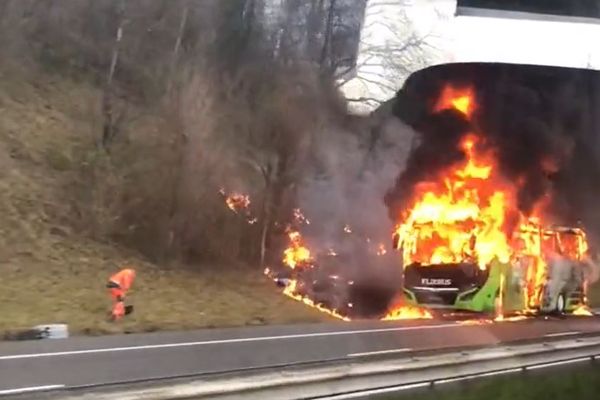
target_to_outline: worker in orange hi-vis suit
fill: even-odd
[[[124,304],[126,294],[131,287],[136,275],[136,271],[130,268],[125,268],[110,277],[107,286],[110,290],[110,294],[113,301],[111,316],[113,320],[118,320],[128,313]]]

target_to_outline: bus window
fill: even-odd
[[[562,232],[557,235],[558,246],[560,250],[560,254],[570,259],[576,260],[580,260],[582,256],[580,252],[580,242],[579,237],[576,233],[566,232]]]

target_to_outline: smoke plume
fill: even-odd
[[[317,255],[316,261],[319,271],[333,271],[354,282],[353,293],[346,293],[355,305],[354,315],[376,314],[382,312],[399,286],[401,280],[398,256],[391,248],[391,235],[394,224],[388,217],[385,205],[381,199],[405,164],[413,134],[412,130],[396,118],[388,116],[383,123],[368,127],[368,121],[362,121],[363,126],[328,128],[318,136],[314,145],[315,168],[311,171],[298,189],[299,206],[311,224],[303,226],[302,231],[309,248]],[[385,250],[385,254],[377,254],[381,245]],[[336,257],[326,257],[332,250]]]

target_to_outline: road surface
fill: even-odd
[[[531,320],[475,325],[447,321],[363,322],[208,330],[174,333],[135,334],[92,338],[77,338],[28,342],[0,342],[0,396],[41,390],[125,383],[163,378],[301,363],[355,358],[373,355],[397,354],[455,347],[490,345],[522,340],[564,338],[573,335],[600,332],[600,317],[572,317],[567,319]]]

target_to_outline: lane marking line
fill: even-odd
[[[553,333],[544,335],[544,337],[556,337],[569,336],[581,334],[581,332],[577,331],[570,331],[572,332],[567,332]]]
[[[389,332],[395,332],[415,330],[429,330],[445,328],[468,328],[463,325],[452,324],[429,325],[406,327],[384,328],[347,331],[327,332],[273,336],[243,338],[189,342],[159,344],[153,345],[144,345],[124,347],[104,348],[42,353],[23,354],[0,356],[0,361],[7,360],[12,360],[49,357],[66,356],[129,351],[186,347],[235,343],[243,343],[295,339],[334,336],[356,335]]]
[[[582,362],[586,361],[590,361],[590,357],[583,357],[585,358],[581,358],[570,360],[554,362],[540,365],[528,366],[524,368],[527,370],[533,370],[547,368],[557,366],[570,364]]]
[[[64,385],[48,385],[44,386],[29,387],[10,389],[4,390],[0,390],[0,396],[20,394],[33,392],[40,391],[53,390],[63,388],[66,386]]]
[[[358,392],[352,393],[342,394],[324,397],[319,397],[316,399],[323,400],[343,400],[357,398],[363,398],[367,396],[378,395],[376,394],[392,393],[407,390],[427,387],[431,386],[429,382],[422,382],[424,383],[409,384],[385,388],[377,389],[366,390]]]
[[[522,368],[513,368],[504,370],[491,372],[472,375],[462,377],[445,379],[439,380],[434,381],[434,385],[440,384],[444,384],[462,381],[467,380],[479,379],[479,378],[496,376],[513,373],[517,373],[522,371]]]
[[[378,351],[366,352],[360,353],[356,353],[348,354],[348,357],[359,357],[373,355],[390,354],[408,352],[412,350],[411,348],[403,348],[399,349],[394,349]]]

